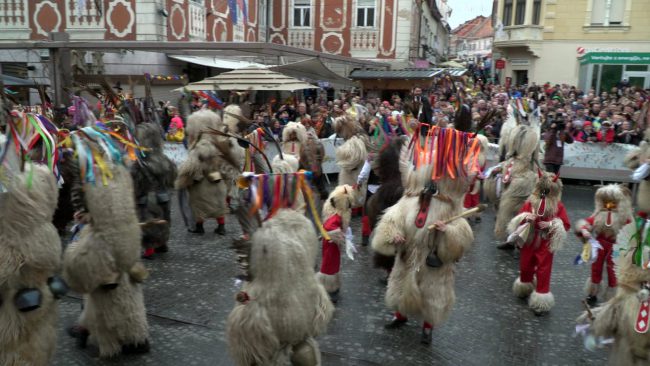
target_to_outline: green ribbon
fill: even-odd
[[[643,266],[643,251],[644,247],[650,248],[650,233],[646,233],[645,238],[643,238],[644,230],[646,222],[646,219],[639,216],[635,218],[636,233],[631,237],[631,241],[636,243],[636,247],[633,260],[635,265],[639,266]]]

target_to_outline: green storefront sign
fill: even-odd
[[[580,59],[580,64],[614,64],[637,65],[646,65],[650,64],[650,53],[641,53],[623,52],[619,53],[609,52],[593,52],[583,55]]]

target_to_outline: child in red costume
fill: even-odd
[[[533,192],[526,201],[516,217],[509,223],[508,230],[511,234],[507,241],[516,241],[521,248],[520,261],[520,275],[513,285],[513,291],[518,297],[525,298],[529,296],[529,307],[538,315],[548,312],[554,305],[554,298],[550,290],[550,280],[554,253],[561,248],[566,238],[566,232],[570,227],[570,222],[567,216],[566,210],[561,201],[562,184],[557,175],[545,173],[538,171],[539,179]]]
[[[323,227],[328,233],[330,240],[322,238],[322,258],[321,267],[317,277],[320,282],[325,288],[330,296],[332,302],[337,303],[340,286],[340,279],[341,247],[346,247],[346,233],[349,227],[352,207],[355,200],[356,191],[350,185],[343,185],[335,188],[325,202],[323,208],[322,214],[324,221]]]
[[[591,267],[591,277],[586,288],[587,301],[591,307],[596,305],[603,274],[603,267],[607,262],[608,284],[608,297],[613,296],[617,285],[617,281],[612,254],[618,232],[627,224],[631,222],[633,216],[631,198],[631,193],[627,187],[613,184],[598,188],[595,195],[595,212],[587,218],[576,223],[576,235],[586,241],[594,236],[600,245],[597,256]]]

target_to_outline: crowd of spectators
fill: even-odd
[[[319,138],[327,138],[333,134],[332,122],[335,117],[345,112],[364,113],[365,118],[361,119],[369,133],[379,127],[398,134],[405,132],[402,127],[408,120],[407,116],[411,116],[423,123],[444,126],[452,125],[457,105],[456,99],[460,89],[464,103],[470,105],[473,120],[477,122],[492,110],[496,111],[492,121],[482,132],[493,142],[498,142],[502,125],[508,117],[508,103],[513,98],[524,96],[535,100],[539,110],[543,133],[553,131],[556,137],[568,142],[591,143],[621,143],[637,145],[642,139],[645,126],[645,118],[640,118],[642,105],[650,98],[647,92],[625,84],[597,94],[593,89],[583,91],[574,86],[545,84],[506,88],[499,85],[479,82],[457,81],[455,86],[449,80],[429,89],[415,87],[406,96],[395,92],[390,98],[362,97],[353,93],[341,93],[338,99],[328,100],[325,94],[306,97],[300,102],[289,100],[284,103],[274,102],[258,105],[248,103],[245,111],[253,121],[251,130],[263,125],[268,127],[279,140],[283,126],[292,121],[300,122],[314,128]]]

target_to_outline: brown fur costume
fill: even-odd
[[[340,168],[338,179],[338,185],[348,185],[352,186],[357,184],[357,179],[362,168],[367,158],[369,145],[369,140],[367,134],[363,129],[362,126],[349,115],[338,117],[334,120],[334,127],[338,136],[343,138],[346,141],[336,149],[336,160],[337,164]],[[365,202],[365,198],[367,190],[367,185],[365,182],[360,190],[361,194],[357,195],[357,201],[353,204],[353,208],[362,207]]]
[[[101,357],[109,357],[120,353],[124,346],[140,346],[148,344],[148,326],[142,289],[140,284],[146,276],[146,271],[139,261],[141,233],[136,214],[132,181],[125,167],[108,164],[113,176],[106,186],[100,182],[83,184],[85,203],[91,221],[84,226],[79,235],[79,239],[67,246],[64,257],[64,277],[72,289],[84,295],[84,308],[79,321],[80,325],[88,329],[91,342],[98,344]]]
[[[396,138],[391,141],[387,148],[380,152],[378,157],[374,162],[374,169],[381,183],[378,189],[366,202],[366,213],[369,219],[370,227],[375,228],[379,221],[381,215],[387,209],[398,202],[402,196],[404,191],[400,169],[400,159],[402,148],[406,149],[406,138]],[[376,266],[388,270],[392,269],[394,262],[394,256],[385,256],[375,252],[374,261]]]
[[[188,189],[189,199],[193,215],[198,220],[221,217],[228,212],[226,201],[229,189],[238,175],[243,163],[243,149],[231,138],[201,133],[209,128],[223,130],[223,124],[217,114],[208,110],[202,110],[192,114],[188,119],[187,128],[188,140],[190,144],[187,160],[180,166],[175,185],[176,189]]]
[[[394,205],[386,210],[377,227],[372,242],[372,249],[385,256],[396,256],[396,261],[389,277],[386,298],[387,306],[405,315],[422,317],[424,321],[435,327],[447,319],[455,301],[454,280],[456,263],[469,248],[474,238],[472,230],[465,219],[458,219],[448,223],[445,232],[430,233],[427,227],[437,221],[446,219],[463,212],[462,199],[468,187],[468,182],[461,179],[454,180],[443,178],[437,181],[438,195],[431,198],[428,213],[424,227],[418,229],[414,224],[420,208],[421,194],[432,177],[432,165],[425,165],[415,170],[411,169],[406,179],[404,196]],[[427,266],[425,262],[434,242],[437,247],[437,256],[443,264],[436,268]]]
[[[9,192],[0,194],[0,365],[17,365],[44,366],[48,364],[55,350],[56,340],[57,306],[54,295],[48,285],[48,280],[60,270],[61,241],[51,221],[57,201],[58,193],[55,179],[52,173],[47,167],[36,165],[27,165],[25,172],[16,175],[5,182]],[[19,311],[15,303],[20,291],[35,289],[40,293],[40,307]]]
[[[134,183],[134,188],[139,220],[143,223],[148,223],[152,221],[163,220],[167,222],[163,224],[149,224],[142,227],[143,233],[142,245],[146,248],[166,248],[170,236],[171,218],[171,197],[176,175],[176,166],[163,152],[162,128],[155,123],[146,122],[136,126],[136,135],[138,143],[149,150],[145,151],[142,159],[134,164],[131,171]]]
[[[245,284],[238,296],[239,301],[230,314],[227,323],[227,334],[230,353],[237,365],[285,365],[290,361],[292,365],[303,366],[320,365],[320,352],[314,337],[322,333],[333,314],[334,309],[323,286],[316,281],[313,270],[318,250],[318,241],[312,225],[302,214],[291,210],[281,210],[261,226],[252,237],[250,264],[251,281]]]
[[[595,209],[591,216],[587,219],[582,219],[576,222],[574,232],[579,237],[583,237],[583,230],[590,234],[589,235],[595,239],[602,237],[606,238],[610,243],[606,253],[599,253],[598,256],[611,256],[611,247],[619,231],[633,219],[633,215],[631,197],[631,193],[628,188],[621,185],[611,184],[600,188],[596,191],[594,201],[595,205]],[[592,277],[587,279],[585,287],[585,295],[598,295],[601,289],[600,283],[596,284],[592,282]],[[608,288],[607,294],[603,294],[607,299],[615,294],[614,288]],[[615,204],[615,207],[611,211],[605,206]],[[601,264],[603,271],[605,266]]]

